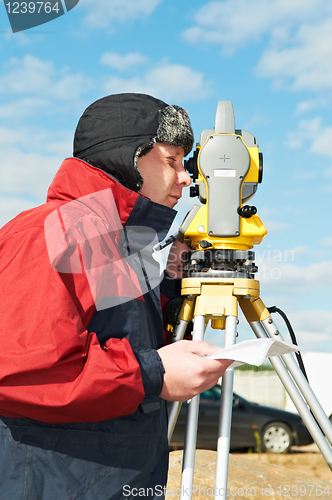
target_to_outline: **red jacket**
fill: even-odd
[[[0,414],[9,417],[24,417],[50,423],[99,421],[133,413],[146,395],[146,387],[142,377],[142,362],[155,363],[160,376],[162,368],[154,350],[162,345],[158,331],[158,340],[140,341],[134,347],[126,330],[116,331],[116,324],[110,325],[108,319],[103,320],[108,305],[99,308],[98,292],[91,283],[91,277],[83,264],[93,247],[85,233],[87,228],[96,223],[106,226],[103,244],[111,239],[116,247],[123,236],[121,227],[112,232],[104,199],[99,203],[98,193],[112,191],[121,226],[140,224],[141,220],[153,216],[156,225],[162,227],[161,237],[165,236],[174,216],[174,211],[153,203],[134,192],[124,187],[106,173],[80,160],[72,158],[63,162],[48,191],[47,204],[22,213],[2,228],[0,232]],[[121,268],[111,286],[110,297],[126,295],[126,280],[131,281],[138,290],[141,286],[131,265],[120,260]],[[62,216],[64,204],[87,196],[97,201],[93,207],[87,206],[84,216],[65,220]],[[144,295],[138,293],[133,299],[146,315],[160,311],[160,305],[153,299],[150,307]],[[47,234],[53,219],[58,221],[54,228],[62,228],[63,234],[59,234],[54,251],[50,247]],[[104,320],[103,329],[112,333],[98,339],[97,334],[89,326]],[[61,241],[73,238],[67,249],[61,249]],[[98,264],[94,260],[90,257],[90,268],[99,272]],[[68,262],[72,265],[71,272],[62,267]],[[81,268],[77,269],[77,262],[81,262]],[[130,296],[123,300],[130,302]]]

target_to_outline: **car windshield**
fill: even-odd
[[[221,388],[220,386],[215,386],[210,389],[203,392],[200,397],[200,400],[206,402],[220,402]]]
[[[220,385],[216,385],[210,389],[205,391],[201,394],[200,399],[203,403],[211,403],[215,402],[218,403],[220,402],[221,392],[221,387]],[[241,396],[241,397],[236,394],[233,393],[233,406],[234,404],[236,399],[240,399],[244,401],[248,401],[246,399]]]

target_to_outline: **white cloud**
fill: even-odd
[[[318,344],[330,342],[332,337],[332,311],[316,310],[302,310],[300,311],[292,312],[290,319],[300,347],[306,346],[306,348],[301,350],[308,350],[310,345],[316,351]]]
[[[331,12],[331,8],[322,0],[294,0],[290,2],[285,0],[271,0],[267,2],[263,0],[253,0],[249,2],[245,0],[226,0],[209,2],[200,8],[195,16],[196,26],[190,28],[184,32],[184,36],[187,41],[194,43],[200,43],[204,42],[224,45],[223,46],[226,51],[232,51],[252,41],[257,43],[263,35],[268,35],[279,42],[287,40],[289,36],[289,30],[300,22],[313,21],[318,18],[324,18],[325,12]]]
[[[276,305],[285,312],[292,325],[300,345],[304,351],[312,350],[316,341],[316,348],[319,343],[328,342],[331,350],[332,328],[332,313],[329,306],[329,298],[332,280],[332,261],[326,258],[322,260],[325,250],[321,249],[312,250],[305,247],[297,247],[287,250],[269,249],[265,251],[255,251],[257,264],[259,270],[255,277],[260,281],[261,298],[267,306]],[[286,326],[278,314],[273,314],[273,319],[284,336],[285,340],[289,339]],[[319,305],[316,307],[317,297],[319,298]]]
[[[0,117],[1,119],[22,121],[21,120],[30,116],[35,116],[40,113],[44,113],[47,109],[49,113],[50,112],[54,112],[56,108],[54,102],[50,99],[40,97],[32,97],[18,98],[4,104],[0,104]]]
[[[307,266],[296,265],[296,253],[292,253],[292,249],[278,254],[272,252],[272,256],[261,254],[261,256],[257,253],[257,257],[256,261],[259,269],[258,278],[267,292],[273,291],[277,294],[285,296],[291,296],[295,294],[304,295],[308,294],[309,296],[315,293],[314,290],[330,289],[332,281],[332,261],[325,261],[315,262]]]
[[[28,194],[39,200],[45,200],[48,187],[60,165],[64,157],[52,156],[39,153],[23,153],[15,147],[7,147],[2,153],[0,169],[1,183],[1,193],[10,194],[15,196]]]
[[[0,104],[0,117],[17,121],[28,116],[36,116],[39,112],[50,114],[62,112],[66,114],[70,112],[81,104],[81,96],[95,85],[91,77],[86,77],[80,73],[71,73],[69,68],[65,67],[58,69],[54,66],[53,62],[42,60],[28,54],[21,59],[15,58],[10,59],[4,66],[5,71],[0,77],[0,95],[6,96],[6,102]],[[12,95],[12,101],[8,100]]]
[[[8,72],[0,77],[0,93],[27,95],[38,95],[58,100],[70,100],[78,92],[82,91],[85,81],[81,74],[70,74],[68,68],[64,68],[60,70],[55,69],[53,62],[41,60],[31,55],[27,54],[22,59],[12,58],[6,65]]]
[[[302,148],[307,141],[313,142],[317,137],[320,133],[322,129],[322,119],[318,117],[311,120],[301,120],[298,122],[298,126],[297,130],[288,133],[287,136],[286,145],[291,149],[295,149]]]
[[[211,82],[205,81],[203,73],[198,72],[185,65],[176,64],[172,64],[168,62],[161,62],[161,63],[145,72],[142,76],[136,76],[130,79],[127,79],[111,76],[103,87],[107,93],[128,92],[141,92],[157,96],[161,99],[170,102],[198,100],[203,99],[210,94]]]
[[[55,174],[64,158],[72,155],[72,146],[73,130],[68,131],[60,128],[56,130],[51,125],[45,127],[45,120],[39,125],[29,126],[25,125],[27,117],[33,117],[34,124],[40,115],[52,114],[67,115],[82,111],[81,96],[90,87],[91,79],[85,77],[79,73],[75,74],[65,67],[58,69],[52,62],[42,60],[30,55],[26,55],[22,58],[13,58],[3,65],[3,70],[0,76],[0,118],[6,125],[0,126],[0,146],[1,150],[0,167],[0,176],[1,180],[0,191],[1,202],[0,223],[2,225],[21,211],[44,202],[46,198],[47,190]]]
[[[326,247],[332,247],[332,237],[327,237],[329,238],[324,239],[322,243],[323,246]]]
[[[305,24],[299,26],[295,34],[287,44],[271,44],[269,48],[264,52],[256,68],[256,72],[258,76],[272,78],[276,87],[288,87],[294,90],[306,90],[321,91],[332,88],[332,68],[329,63],[332,57],[332,18],[330,17],[315,23]]]
[[[332,175],[332,166],[330,167],[329,168],[325,170],[324,174],[331,177]]]
[[[275,212],[266,206],[262,206],[258,215],[266,228],[268,229],[268,234],[282,234],[284,230],[288,228],[290,224],[286,222],[282,222],[274,219],[275,215]]]
[[[9,29],[5,31],[4,37],[8,43],[9,42],[11,44],[15,43],[19,46],[23,46],[30,45],[31,43],[31,38],[30,38],[23,32],[14,33]]]
[[[288,228],[290,224],[289,223],[268,219],[264,219],[264,226],[268,229],[268,233],[271,234],[282,234],[284,230]]]
[[[306,146],[311,153],[332,158],[331,141],[332,143],[332,126],[324,125],[320,117],[317,117],[311,120],[301,120],[299,121],[297,130],[288,133],[286,144],[290,149],[297,149]]]
[[[210,2],[201,7],[195,16],[196,26],[190,28],[185,31],[183,35],[186,40],[192,43],[201,43],[203,42],[223,45],[225,51],[231,51],[239,46],[243,45],[247,40],[258,40],[265,29],[268,11],[267,4],[259,0],[254,2],[256,5],[252,7],[252,2],[247,2],[244,0],[227,0],[222,2],[218,1]],[[257,9],[260,13],[259,17],[256,15]]]
[[[0,226],[7,222],[21,211],[43,203],[46,199],[47,190],[51,182],[65,157],[72,156],[72,139],[66,131],[50,131],[26,127],[22,127],[14,130],[9,128],[0,127],[0,146],[1,150],[0,171],[1,184],[0,189]]]
[[[100,60],[102,64],[110,67],[119,71],[124,71],[143,64],[147,63],[147,58],[139,53],[128,53],[124,55],[119,54],[114,52],[107,52],[102,55]]]
[[[48,129],[23,126],[14,129],[6,127],[0,127],[0,145],[2,153],[1,161],[3,161],[5,153],[8,157],[7,149],[11,148],[19,151],[32,152],[38,151],[45,155],[56,153],[65,156],[71,154],[72,150],[72,132],[59,130],[55,131],[46,130]]]
[[[118,22],[122,23],[135,20],[137,18],[144,18],[152,13],[163,0],[99,0],[97,4],[95,0],[84,0],[81,5],[88,10],[85,20],[86,25],[93,28],[106,28],[115,23]]]
[[[316,136],[312,143],[311,147],[311,151],[314,153],[332,158],[332,152],[331,148],[332,138],[332,126],[324,126],[321,131],[320,134]]]
[[[305,101],[302,101],[297,104],[297,109],[296,107],[295,115],[300,115],[319,108],[323,108],[327,106],[329,102],[328,103],[328,99],[324,98],[321,96],[318,97],[313,99],[309,99]]]
[[[332,86],[332,66],[330,62],[332,58],[332,4],[323,0],[271,0],[267,2],[263,0],[226,0],[208,2],[199,9],[195,16],[196,24],[184,32],[183,37],[190,43],[207,43],[221,45],[224,53],[230,54],[239,48],[246,47],[251,43],[256,44],[264,39],[264,47],[263,52],[255,70],[258,77],[272,79],[275,88],[289,88],[296,91],[309,90],[317,91],[330,90]],[[313,102],[299,105],[298,112],[302,112],[307,107],[312,106]]]

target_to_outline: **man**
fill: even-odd
[[[138,487],[148,497],[160,496],[160,488],[166,485],[168,457],[166,400],[187,400],[214,385],[232,361],[210,360],[201,357],[218,349],[206,343],[184,341],[164,346],[162,306],[175,295],[178,282],[166,273],[162,280],[151,256],[151,248],[167,234],[175,214],[173,209],[190,180],[182,165],[183,156],[189,153],[193,143],[192,129],[186,111],[146,95],[122,94],[108,96],[92,104],[81,117],[74,137],[74,157],[64,161],[51,184],[45,205],[20,214],[0,231],[1,342],[0,357],[0,498],[35,500],[107,500],[133,496]],[[177,259],[184,250],[178,241],[171,250]]]

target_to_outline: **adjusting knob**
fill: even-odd
[[[241,217],[245,218],[249,218],[256,214],[257,212],[257,208],[254,206],[245,205],[245,206],[238,208],[238,213]]]

